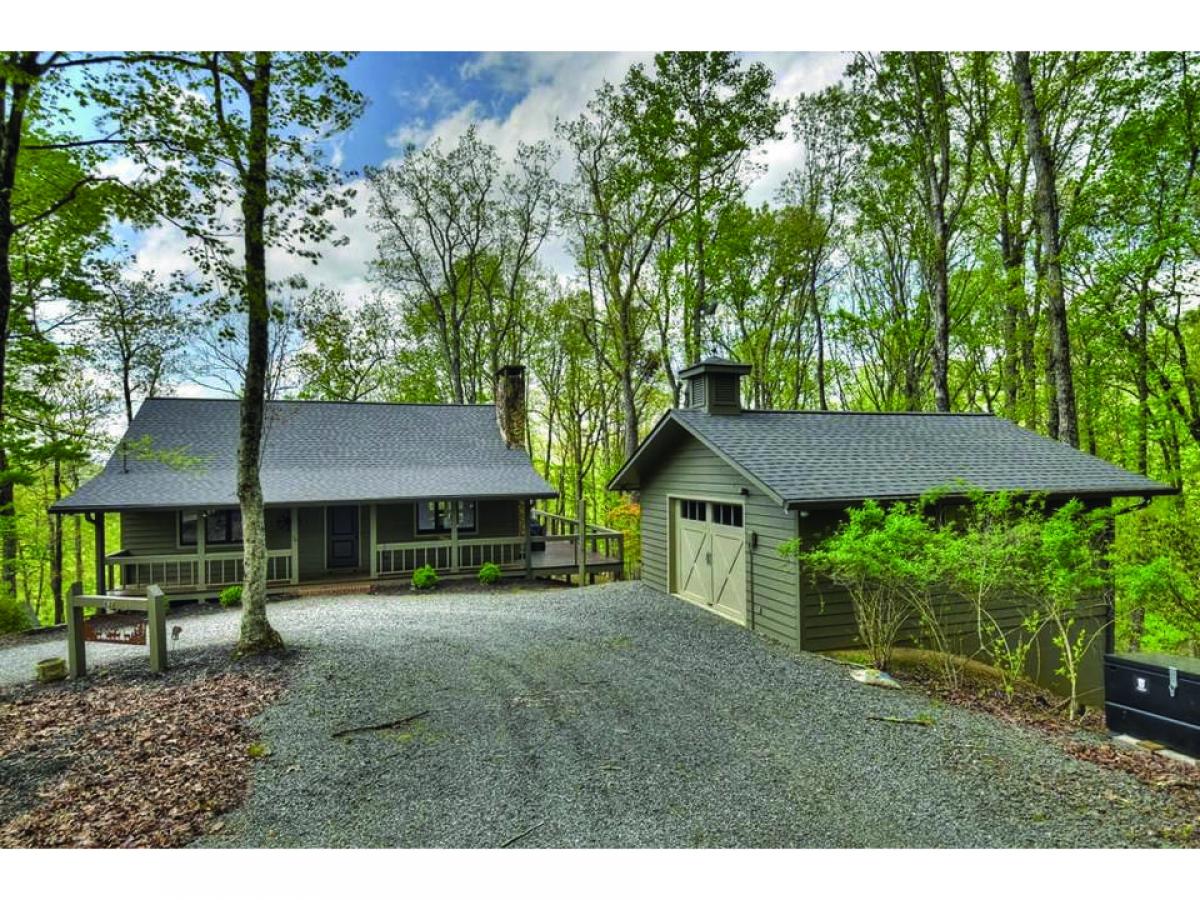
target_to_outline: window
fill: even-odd
[[[681,514],[683,518],[694,521],[707,521],[707,505],[704,501],[684,500],[681,503]]]
[[[197,522],[198,514],[194,512],[180,512],[179,535],[179,544],[182,546],[195,546],[197,542]]]
[[[451,531],[453,501],[424,501],[417,504],[417,533],[447,533]],[[474,501],[458,501],[458,532],[469,532],[476,531],[476,505]]]
[[[205,546],[239,544],[243,541],[241,514],[239,509],[210,510],[203,515],[205,523]],[[181,512],[179,520],[179,545],[184,546],[197,546],[197,527],[200,514],[196,512]]]
[[[740,505],[732,504],[715,504],[713,506],[713,519],[714,523],[733,527],[742,527],[743,523],[743,510]]]

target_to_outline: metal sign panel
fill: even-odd
[[[145,645],[147,641],[146,631],[147,621],[146,616],[134,613],[101,613],[84,620],[83,633],[86,641],[101,643],[136,645]]]

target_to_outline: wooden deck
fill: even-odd
[[[545,551],[532,551],[531,556],[532,568],[535,574],[570,574],[578,571],[578,565],[575,558],[574,545],[566,542],[547,542]],[[586,562],[588,574],[596,572],[614,572],[619,574],[623,569],[623,561],[619,558],[607,556],[597,552],[588,551]]]

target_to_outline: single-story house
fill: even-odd
[[[681,372],[687,388],[685,407],[667,412],[609,483],[609,490],[640,491],[643,581],[795,648],[815,651],[852,648],[859,643],[849,596],[832,584],[818,579],[778,551],[781,544],[799,536],[809,544],[841,522],[846,508],[871,498],[881,501],[915,499],[928,491],[962,481],[981,489],[1045,493],[1050,503],[1076,497],[1088,503],[1108,503],[1115,497],[1173,494],[1176,490],[989,414],[877,413],[818,411],[755,411],[742,408],[740,382],[750,366],[711,357]],[[1103,641],[1097,641],[1084,676],[1088,687],[1101,681]],[[1049,683],[1054,666],[1042,653],[1041,668],[1032,674]],[[1000,620],[1019,625],[1022,612],[993,611]],[[963,641],[974,631],[974,616],[966,616],[961,624]],[[1101,605],[1099,627],[1107,626],[1109,610]]]
[[[267,402],[261,474],[266,515],[269,589],[286,590],[309,583],[341,583],[404,576],[426,564],[447,575],[474,575],[486,561],[510,574],[577,574],[582,551],[587,573],[621,571],[623,545],[620,533],[589,525],[581,545],[576,521],[534,509],[534,502],[557,494],[534,469],[525,450],[526,399],[523,367],[507,366],[497,376],[496,405],[440,405],[282,400]],[[102,471],[52,508],[58,514],[86,513],[97,526],[98,591],[141,592],[156,583],[172,598],[208,596],[243,579],[241,518],[235,491],[240,406],[237,400],[169,398],[147,398]],[[108,553],[104,545],[104,516],[119,515],[121,548]]]

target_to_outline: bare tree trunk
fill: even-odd
[[[948,385],[949,343],[949,296],[947,250],[943,232],[935,237],[931,299],[931,315],[933,331],[933,342],[931,356],[935,409],[940,412],[950,412],[950,398]]]
[[[62,518],[60,514],[50,513],[51,558],[50,584],[53,603],[54,623],[61,624],[64,620],[63,595],[63,532]],[[62,494],[61,461],[55,458],[52,473],[54,502],[61,500]]]
[[[244,245],[245,300],[247,305],[247,360],[242,397],[238,460],[238,495],[242,516],[244,559],[243,613],[237,652],[240,656],[282,648],[282,639],[268,622],[266,611],[266,582],[267,570],[265,520],[260,473],[269,349],[269,319],[265,251],[265,220],[268,201],[268,153],[271,53],[260,51],[255,53],[254,75],[248,86],[250,121],[242,209],[245,230]]]
[[[816,373],[819,409],[824,411],[828,409],[826,375],[826,361],[824,323],[815,285],[812,292],[812,307],[816,332],[817,346]]]
[[[1045,356],[1045,374],[1047,386],[1047,433],[1052,439],[1057,440],[1061,439],[1061,429],[1060,410],[1057,400],[1058,393],[1057,384],[1057,379],[1052,350],[1048,345]]]
[[[127,358],[122,360],[122,391],[125,411],[126,415],[127,425],[132,424],[133,417],[132,396],[131,372],[133,363],[132,359]]]
[[[1024,252],[1019,238],[1013,232],[1006,215],[1001,227],[1001,244],[1006,277],[1006,290],[1004,314],[1002,327],[1003,353],[1002,373],[1004,394],[1004,416],[1014,422],[1019,418],[1018,403],[1020,396],[1020,353],[1018,343],[1018,322],[1021,310],[1025,304],[1024,281]]]
[[[1035,203],[1042,244],[1042,266],[1047,304],[1050,346],[1054,377],[1059,439],[1075,447],[1079,447],[1079,438],[1066,306],[1060,256],[1059,210],[1055,179],[1055,167],[1043,131],[1041,112],[1038,108],[1032,82],[1029,51],[1014,54],[1014,75],[1025,125],[1030,156],[1035,171],[1037,186]]]
[[[1148,301],[1147,297],[1148,285],[1144,285],[1140,296],[1136,327],[1137,355],[1135,362],[1135,378],[1138,406],[1136,459],[1138,472],[1144,475],[1148,473],[1149,384],[1148,371]]]
[[[626,458],[632,457],[638,446],[639,436],[638,417],[636,403],[636,395],[632,374],[627,367],[622,373],[621,381],[622,397],[622,407],[624,422],[624,446]]]
[[[29,83],[19,77],[7,85],[4,75],[0,74],[0,141],[0,432],[4,428],[7,348],[13,296],[11,249],[15,228],[12,216],[12,196],[16,178],[17,160],[23,134],[23,118],[29,90]],[[0,441],[0,588],[15,600],[17,596],[16,560],[18,552],[15,513],[15,490],[6,446]],[[15,54],[6,54],[5,63],[13,64]],[[2,106],[6,98],[10,105],[6,111]],[[27,57],[37,54],[22,54]]]

